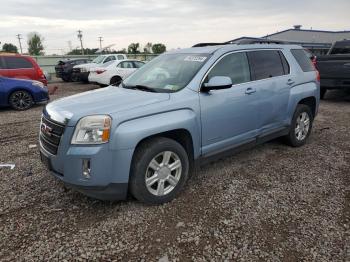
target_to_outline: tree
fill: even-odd
[[[140,45],[139,43],[131,43],[128,47],[128,53],[133,54],[140,53],[139,49]]]
[[[148,42],[145,46],[144,49],[144,53],[152,53],[152,45],[153,47],[152,43]]]
[[[152,49],[153,53],[158,54],[160,54],[166,52],[166,47],[165,45],[161,43],[156,43],[158,44],[154,44],[152,47]]]
[[[5,43],[4,45],[3,43],[2,51],[7,52],[14,53],[18,53],[18,50],[16,46],[10,43]]]
[[[28,51],[30,55],[42,55],[43,53],[44,48],[43,45],[44,38],[41,36],[36,32],[33,32],[28,34],[28,42],[27,40],[28,46]]]

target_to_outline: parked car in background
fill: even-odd
[[[321,98],[324,98],[327,90],[332,89],[344,89],[348,92],[350,92],[350,40],[343,41],[335,42],[329,51],[327,55],[317,57],[317,67],[320,73],[321,79]]]
[[[145,64],[144,62],[138,60],[134,60],[126,59],[128,60],[117,61],[110,64],[106,64],[99,67],[94,68],[90,69],[90,73],[88,78],[90,83],[96,83],[102,86],[113,85],[119,85],[123,80]]]
[[[68,60],[63,60],[59,61],[57,65],[55,67],[56,77],[61,79],[66,82],[72,81],[72,79],[73,67],[77,65],[84,64],[85,64],[91,61],[87,59],[66,59]]]
[[[0,75],[6,77],[14,78],[27,79],[35,80],[41,82],[45,85],[47,85],[47,80],[43,71],[32,57],[16,54],[8,54],[0,53]]]
[[[47,87],[41,82],[34,80],[26,80],[22,79],[10,78],[0,76],[0,106],[3,107],[10,106],[16,110],[25,110],[30,108],[33,104],[37,103],[46,102],[49,100],[49,96]]]
[[[123,60],[128,58],[125,54],[107,54],[105,55],[101,55],[96,58],[90,63],[83,64],[77,65],[73,67],[73,72],[72,77],[74,81],[77,81],[88,82],[88,78],[90,71],[90,69],[105,64],[109,64],[117,60]]]
[[[119,88],[113,86],[54,101],[46,106],[43,111],[40,138],[41,159],[55,177],[68,185],[89,196],[101,199],[124,199],[129,191],[138,200],[148,203],[158,204],[170,201],[183,189],[191,171],[198,164],[227,153],[259,144],[277,137],[284,136],[290,145],[296,147],[304,145],[310,135],[313,121],[317,114],[319,102],[319,75],[302,47],[293,45],[256,44],[252,45],[228,45],[200,47],[172,51],[161,55],[146,64],[123,81]]]

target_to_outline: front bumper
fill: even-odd
[[[41,159],[50,172],[50,173],[70,187],[88,196],[103,200],[121,200],[127,198],[128,185],[130,168],[133,150],[110,150],[109,144],[89,146],[84,145],[80,146],[70,144],[70,139],[72,135],[74,128],[70,127],[66,127],[59,146],[56,155],[49,153],[40,142],[40,147]],[[90,177],[86,178],[83,174],[83,161],[90,160]]]

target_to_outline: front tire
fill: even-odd
[[[133,196],[140,201],[149,204],[162,204],[173,200],[183,188],[188,178],[189,172],[189,160],[188,155],[184,148],[178,143],[171,139],[161,137],[159,138],[155,138],[144,142],[137,148],[132,161],[130,183],[130,189]]]
[[[310,134],[312,129],[313,119],[313,115],[309,106],[303,104],[299,104],[296,109],[294,114],[293,117],[289,134],[286,137],[288,144],[294,147],[298,147],[303,146],[306,142]]]
[[[31,108],[34,103],[33,99],[30,93],[26,91],[22,90],[20,90],[12,93],[9,98],[9,103],[12,108],[16,110],[22,111]]]

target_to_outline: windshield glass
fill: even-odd
[[[124,87],[146,86],[153,89],[172,92],[175,92],[184,88],[191,80],[208,59],[209,55],[207,54],[163,54],[144,65],[128,78],[124,82]]]
[[[92,63],[98,63],[96,64],[102,63],[103,59],[104,61],[105,56],[99,56],[93,60]]]

